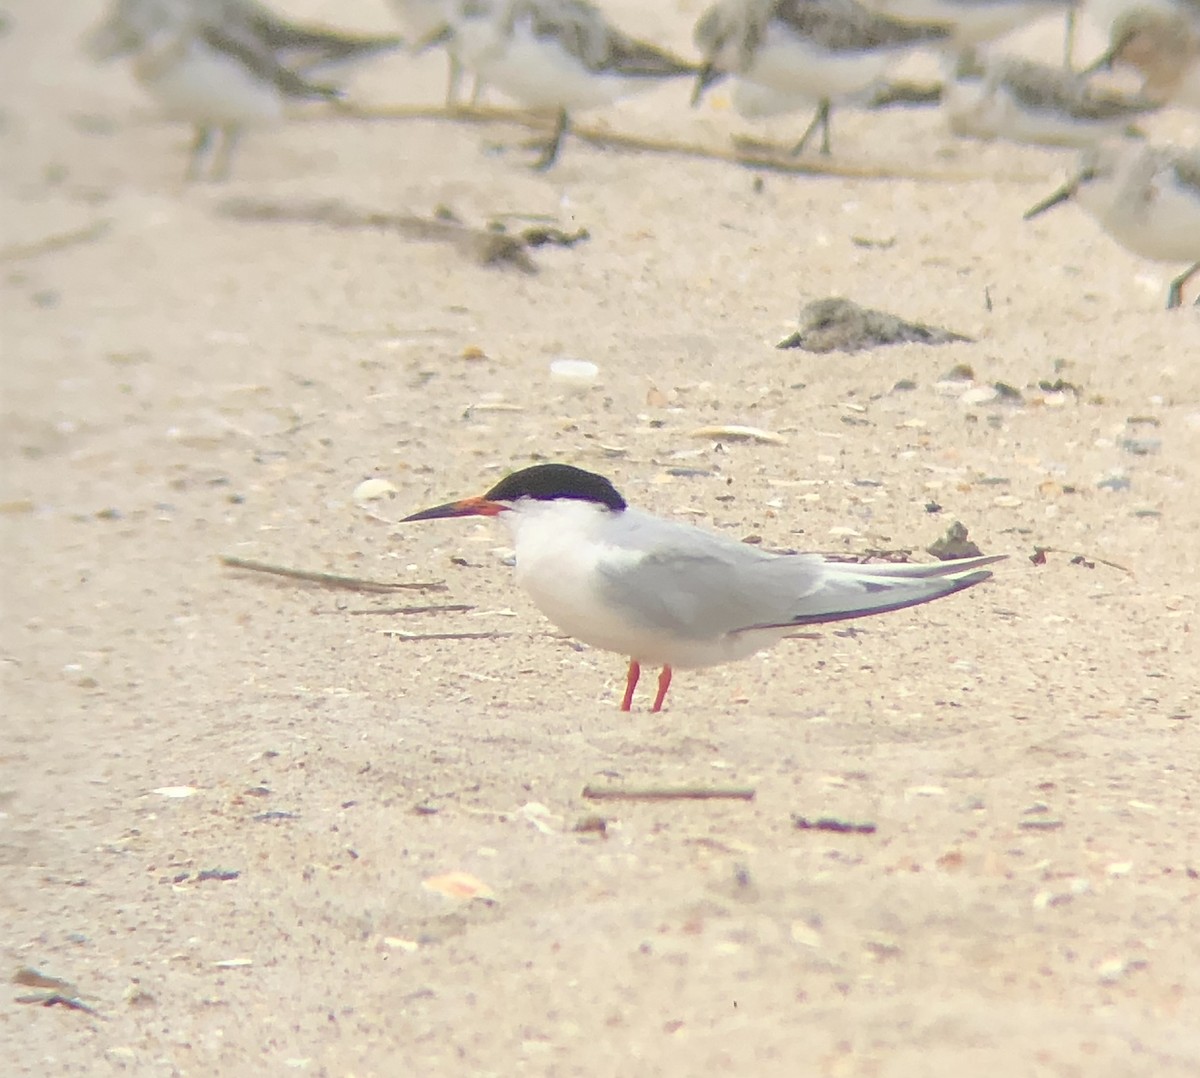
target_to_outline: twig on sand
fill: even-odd
[[[12,244],[0,249],[0,262],[21,261],[97,240],[107,232],[111,224],[110,219],[101,219],[87,226],[61,233],[55,233],[33,242]]]
[[[475,609],[474,605],[466,604],[442,604],[417,606],[372,608],[332,611],[323,611],[323,613],[336,613],[350,615],[417,615],[433,613],[453,613],[468,612]]]
[[[31,967],[22,967],[13,974],[11,982],[16,985],[40,989],[36,992],[16,997],[16,1002],[22,1004],[35,1004],[47,1007],[59,1005],[75,1010],[85,1012],[99,1018],[105,1017],[81,998],[81,994],[75,985],[63,979],[51,976]]]
[[[875,561],[901,564],[911,562],[912,548],[885,548],[871,547],[862,551],[849,554],[845,551],[822,553],[826,560],[863,564]]]
[[[1078,552],[1049,547],[1035,546],[1034,551],[1029,560],[1035,565],[1046,564],[1047,560],[1045,555],[1049,553],[1060,554],[1071,557],[1074,564],[1082,564],[1087,565],[1093,562],[1107,566],[1130,575],[1135,575],[1133,570],[1123,565],[1092,555],[1088,555]]]
[[[475,228],[452,219],[380,212],[357,208],[339,199],[323,199],[286,202],[236,196],[220,202],[217,207],[219,213],[236,220],[250,222],[283,222],[316,224],[338,229],[373,229],[395,232],[411,240],[449,243],[469,259],[483,266],[510,265],[527,274],[535,274],[539,267],[525,250],[531,243],[525,236],[484,228]],[[543,242],[542,233],[536,237]]]
[[[37,992],[16,997],[15,1002],[22,1004],[37,1004],[47,1007],[61,1005],[73,1010],[85,1012],[98,1018],[105,1018],[97,1010],[76,996],[70,996],[55,992]]]
[[[428,591],[442,591],[448,588],[443,581],[425,582],[385,582],[321,572],[296,569],[225,555],[220,556],[221,565],[231,568],[270,575],[336,589],[375,593],[390,593],[403,590]]]
[[[628,134],[591,126],[571,126],[570,135],[595,146],[728,163],[765,171],[792,174],[824,175],[864,179],[889,179],[900,178],[931,181],[964,182],[984,178],[977,173],[953,172],[945,169],[925,170],[900,163],[894,166],[888,164],[793,157],[787,149],[756,141],[738,140],[729,148]],[[350,109],[339,111],[338,115],[366,121],[438,120],[469,124],[488,124],[509,123],[534,128],[544,128],[548,122],[545,115],[525,111],[472,107],[441,108],[429,107],[389,107],[376,109]],[[1014,181],[1036,179],[1032,177],[1005,177]]]
[[[845,834],[874,834],[878,828],[875,823],[858,823],[830,817],[824,817],[814,820],[794,814],[792,818],[795,828],[801,830],[814,830]]]
[[[633,787],[622,788],[585,786],[581,795],[584,799],[601,801],[605,800],[624,801],[640,800],[653,801],[692,800],[733,800],[750,801],[755,799],[756,792],[755,788],[737,787],[714,788],[708,787],[686,787],[670,788],[648,787],[641,788]]]
[[[399,630],[385,629],[380,631],[383,635],[407,642],[450,640],[489,640],[510,637],[512,633],[487,631],[481,632],[410,633]]]

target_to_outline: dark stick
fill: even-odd
[[[1048,553],[1056,553],[1099,563],[1130,575],[1134,575],[1133,570],[1127,567],[1100,557],[1075,551],[1064,550],[1059,548],[1035,546],[1035,553],[1031,557],[1035,564],[1044,564],[1045,560],[1044,555]]]
[[[591,127],[572,127],[572,136],[596,146],[724,162],[779,173],[827,175],[866,179],[902,178],[939,182],[969,182],[985,177],[963,171],[933,170],[826,160],[794,160],[778,148],[743,143],[731,149],[632,135]],[[476,107],[443,108],[399,107],[395,108],[341,110],[335,115],[368,121],[444,120],[453,122],[482,124],[513,123],[529,127],[546,127],[545,114]],[[1042,177],[1015,174],[1004,178],[1011,182],[1034,182]]]
[[[495,632],[432,633],[410,633],[398,630],[381,630],[384,635],[407,642],[423,641],[499,639],[511,636],[511,633]]]
[[[389,593],[402,590],[431,591],[448,590],[444,582],[381,582],[334,574],[289,568],[232,556],[222,555],[219,560],[226,567],[271,575],[337,589],[376,593]]]
[[[734,800],[749,801],[754,800],[756,793],[755,788],[713,788],[691,787],[667,788],[614,788],[585,786],[581,796],[589,800],[639,800],[656,801],[679,800]]]
[[[94,241],[100,238],[107,232],[111,222],[105,219],[84,227],[66,232],[53,234],[34,242],[22,244],[11,244],[0,250],[0,262],[18,261],[65,249],[80,244]]]
[[[474,605],[464,604],[445,604],[437,605],[357,609],[338,611],[323,611],[323,613],[341,613],[349,615],[417,615],[431,613],[446,613],[467,612],[475,609]]]

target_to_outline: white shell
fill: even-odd
[[[582,392],[591,387],[597,380],[600,368],[595,364],[585,360],[563,358],[552,361],[549,365],[551,381],[566,388]]]
[[[398,492],[396,487],[387,480],[380,478],[370,478],[357,485],[353,492],[352,497],[355,503],[369,502],[392,496]]]

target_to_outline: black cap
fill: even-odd
[[[570,465],[552,463],[535,465],[510,474],[495,485],[483,497],[488,502],[515,502],[522,498],[530,498],[541,501],[568,499],[595,503],[617,512],[626,509],[626,502],[607,478]]]

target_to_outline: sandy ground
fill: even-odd
[[[836,115],[837,161],[892,173],[888,180],[755,176],[729,164],[570,146],[548,177],[526,171],[519,127],[314,119],[250,137],[225,187],[180,187],[186,129],[160,121],[122,71],[93,68],[77,47],[94,5],[23,1],[0,44],[4,342],[0,501],[3,558],[0,947],[8,975],[28,966],[69,982],[94,1012],[18,1002],[36,988],[8,985],[0,1017],[8,1074],[433,1074],[1194,1075],[1200,1071],[1200,773],[1196,550],[1200,516],[1200,312],[1160,309],[1172,272],[1126,255],[1072,207],[1025,226],[1020,213],[1059,182],[1070,155],[950,141],[935,113]],[[505,471],[536,459],[566,460],[609,473],[632,502],[772,546],[845,552],[926,545],[960,519],[985,551],[1011,553],[990,584],[941,603],[797,641],[735,666],[679,674],[665,713],[618,713],[624,659],[572,647],[512,586],[504,534],[485,522],[393,523],[417,507],[483,490]],[[577,248],[536,250],[537,275],[475,265],[456,249],[378,230],[233,221],[219,207],[231,196],[425,215],[442,203],[473,225],[500,214],[540,214],[592,236]],[[803,301],[833,293],[961,331],[978,342],[825,356],[776,349]],[[681,85],[596,118],[616,128],[722,146],[745,126],[719,107],[691,114]],[[220,554],[386,581],[444,581],[445,591],[383,596],[332,591],[222,569]],[[363,101],[435,103],[445,70],[439,57],[382,61],[357,84]],[[753,787],[751,802],[588,802],[584,786]],[[685,49],[698,2],[648,13],[625,0],[626,24]],[[973,403],[940,377],[957,363],[1022,391],[1021,403]],[[288,10],[374,30],[392,27],[380,4],[312,2]],[[548,378],[548,362],[566,354],[599,364],[599,384],[573,397]],[[782,434],[783,446],[693,437],[699,426],[747,423]],[[495,897],[457,902],[422,885],[453,870],[474,875]],[[875,824],[870,835],[797,830],[793,816]],[[393,482],[395,497],[360,508],[351,493],[368,476]],[[1195,140],[1196,118],[1164,114],[1153,133]],[[414,603],[471,604],[468,613],[385,614]],[[1027,39],[1052,57],[1059,30],[1049,23]]]

